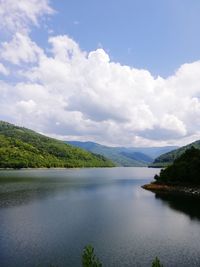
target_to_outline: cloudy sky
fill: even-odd
[[[142,146],[181,145],[200,139],[200,0],[174,0],[122,0],[99,1],[95,0],[80,1],[76,0],[61,1],[57,0],[0,0],[0,119],[33,129],[44,134],[64,140],[89,140],[109,145]]]

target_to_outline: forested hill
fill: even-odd
[[[196,185],[200,185],[200,150],[195,148],[192,145],[192,147],[185,151],[179,158],[175,159],[174,163],[161,171],[160,175],[156,175],[155,178],[157,182],[172,183],[181,184]]]
[[[187,145],[180,148],[167,153],[163,154],[155,159],[153,165],[154,166],[161,166],[159,167],[170,165],[174,162],[174,160],[180,157],[184,152],[192,147],[197,148],[195,149],[200,149],[200,140],[199,140]]]
[[[111,167],[115,165],[111,161],[100,155],[97,155],[84,150],[62,142],[58,140],[44,136],[31,130],[21,127],[16,126],[12,124],[2,121],[0,121],[0,168],[24,168],[31,167],[29,168],[50,167]]]

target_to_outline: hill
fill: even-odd
[[[192,147],[197,148],[195,149],[200,149],[200,140],[198,141],[196,141],[190,144],[174,150],[170,152],[162,154],[162,155],[155,159],[152,165],[152,166],[156,167],[156,166],[160,167],[164,167],[170,165],[174,162],[174,160],[180,157],[184,152]]]
[[[47,137],[28,129],[21,127],[16,126],[12,124],[2,121],[0,121],[0,168],[25,168],[29,167],[33,168],[46,167],[111,167],[115,165],[111,161],[100,155],[97,155],[76,147],[64,143],[55,139]]]
[[[174,163],[166,168],[166,169],[161,170],[160,175],[156,175],[155,178],[157,182],[172,183],[184,184],[195,185],[200,185],[200,150],[193,147],[191,147],[185,151],[181,156],[174,160]]]
[[[147,166],[151,163],[153,162],[154,158],[158,156],[175,148],[177,147],[168,146],[170,147],[149,147],[145,148],[137,147],[139,148],[133,147],[112,147],[101,145],[97,143],[91,142],[90,142],[68,141],[66,141],[66,143],[88,150],[88,151],[102,155],[108,158],[113,161],[113,162],[119,166]]]

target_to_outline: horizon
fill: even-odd
[[[55,138],[56,140],[64,142],[74,142],[87,143],[91,143],[111,148],[141,148],[141,149],[144,148],[161,148],[172,147],[176,149],[177,148],[179,148],[179,146],[152,146],[154,147],[150,146],[144,146],[146,147],[138,146],[139,147],[135,146],[134,147],[132,146],[118,146],[112,145],[114,146],[107,144],[103,143],[99,143],[88,140],[83,141],[71,140],[59,139]],[[5,121],[0,120],[0,122],[7,123],[8,123],[17,127],[20,127],[33,131],[35,130],[27,128],[26,127],[13,124],[10,123]],[[36,132],[36,131],[34,132],[42,135],[46,137],[53,138],[54,138],[54,137],[47,135],[41,132]],[[198,141],[197,139],[196,141]]]
[[[200,53],[199,49],[200,41],[198,26],[200,22],[199,12],[200,4],[197,0],[192,3],[179,0],[175,2],[171,0],[161,3],[157,0],[152,3],[141,1],[121,0],[116,3],[112,0],[108,4],[105,0],[100,3],[91,0],[86,3],[75,1],[22,0],[18,2],[10,0],[6,1],[1,0],[0,5],[0,95],[0,119],[35,131],[60,140],[89,141],[111,146],[143,147],[181,146],[200,140]]]

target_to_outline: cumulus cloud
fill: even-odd
[[[18,31],[23,32],[27,32],[29,29],[30,25],[40,26],[39,25],[39,19],[44,15],[49,15],[54,13],[54,10],[50,7],[49,2],[48,0],[19,0],[15,1],[11,0],[0,0],[0,28],[4,30],[4,29],[8,30],[12,32]]]
[[[81,50],[78,44],[67,36],[56,36],[49,38],[49,48],[50,54],[45,54],[29,37],[17,33],[9,44],[3,44],[4,53],[0,56],[14,64],[18,64],[22,81],[12,85],[2,82],[0,89],[1,98],[0,103],[1,117],[13,122],[29,127],[46,134],[65,139],[91,140],[107,144],[118,145],[152,145],[179,144],[200,138],[199,128],[200,124],[200,61],[181,66],[175,74],[165,79],[160,77],[154,77],[146,70],[133,68],[110,61],[109,55],[101,48],[87,53]],[[5,52],[13,49],[18,41],[26,48],[15,56],[11,53]],[[23,62],[33,63],[26,70],[19,64]]]
[[[39,56],[42,56],[42,49],[37,46],[30,38],[30,37],[25,34],[24,34],[17,32],[13,37],[11,41],[9,42],[3,42],[1,45],[0,52],[1,58],[11,63],[19,65],[21,63],[33,63],[38,61]]]

